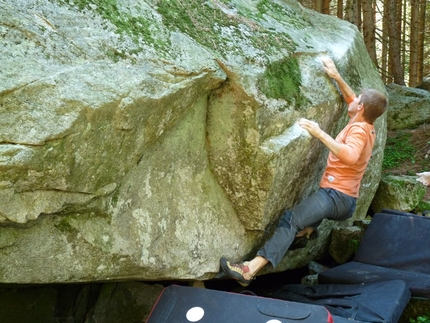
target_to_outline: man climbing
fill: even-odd
[[[350,218],[355,210],[360,184],[371,155],[376,136],[374,125],[375,120],[385,112],[387,105],[387,98],[381,93],[372,89],[365,90],[357,97],[349,86],[340,75],[332,59],[326,58],[322,60],[324,69],[328,76],[336,81],[343,96],[348,105],[348,114],[350,121],[335,139],[320,129],[317,123],[303,118],[299,120],[299,125],[320,141],[330,150],[325,171],[320,182],[320,188],[312,195],[282,215],[272,236],[258,252],[253,260],[240,263],[232,263],[223,256],[220,261],[222,271],[229,277],[237,280],[244,288],[252,281],[259,270],[270,263],[273,267],[277,266],[292,243],[297,233],[305,228],[321,221],[326,218],[341,221]]]

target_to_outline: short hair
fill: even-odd
[[[364,109],[363,116],[366,121],[372,124],[374,123],[376,119],[380,116],[387,110],[388,100],[385,95],[378,91],[373,89],[366,89],[362,91],[359,103],[363,105]]]

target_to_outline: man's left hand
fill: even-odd
[[[301,118],[298,123],[302,128],[306,130],[313,136],[318,138],[322,130],[320,128],[318,124],[318,123],[315,122],[304,118]]]

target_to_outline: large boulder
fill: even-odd
[[[380,184],[371,205],[371,209],[375,212],[381,212],[383,208],[407,212],[413,211],[423,199],[426,191],[426,188],[420,183],[416,181],[417,177],[415,176],[408,176],[402,175],[398,176],[394,175],[385,175],[381,180]]]
[[[417,88],[427,90],[425,91],[430,91],[430,75],[428,75],[424,77],[422,81],[417,87]]]
[[[389,103],[390,105],[387,114],[387,126],[389,130],[412,129],[420,125],[430,121],[430,94],[427,90],[416,88],[412,88],[395,84],[388,84],[386,88],[389,95]]]
[[[0,161],[0,283],[41,283],[119,280],[208,279],[218,272],[220,255],[240,259],[260,246],[284,209],[291,207],[317,189],[327,156],[327,149],[296,124],[300,117],[316,120],[324,130],[334,135],[347,123],[345,105],[335,84],[323,71],[321,58],[328,55],[333,58],[345,79],[357,93],[364,87],[386,91],[368,55],[360,34],[354,26],[342,20],[305,9],[295,1],[270,1],[234,0],[229,2],[189,0],[152,1],[148,0],[88,1],[54,0],[12,0],[0,6]],[[363,180],[355,218],[364,217],[379,183],[386,132],[386,117],[376,123],[378,137],[371,162]],[[324,248],[323,244],[313,246],[315,253],[295,251],[295,257],[279,266],[278,271],[304,265]],[[329,236],[330,223],[326,223],[326,234],[321,237]]]

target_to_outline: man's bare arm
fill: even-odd
[[[341,143],[337,141],[328,134],[321,129],[317,123],[306,119],[302,117],[299,121],[299,125],[304,129],[308,131],[312,136],[320,140],[331,152],[335,156],[342,162],[346,165],[354,165],[360,157],[361,148],[356,145],[350,145]]]
[[[324,65],[324,69],[328,76],[332,78],[336,81],[343,96],[343,97],[345,101],[348,97],[355,96],[354,92],[350,87],[344,80],[339,73],[333,61],[329,58],[322,58],[322,61]]]

